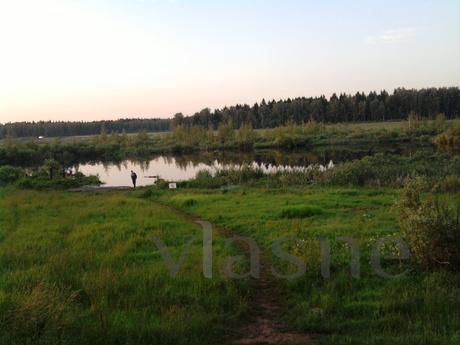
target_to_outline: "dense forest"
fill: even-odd
[[[0,124],[0,138],[11,137],[36,137],[40,136],[51,137],[55,137],[74,136],[99,134],[105,131],[110,133],[115,132],[120,133],[125,132],[130,133],[134,133],[142,131],[155,132],[169,131],[171,124],[171,119],[120,119],[118,120],[83,122],[67,122],[61,121],[53,122],[49,121],[29,122],[20,122]]]
[[[123,119],[112,121],[78,122],[24,122],[0,124],[0,138],[11,137],[32,137],[43,136],[50,137],[98,134],[102,132],[120,132],[132,133],[141,131],[156,132],[167,131],[176,125],[198,125],[208,128],[216,129],[220,123],[231,121],[233,127],[238,128],[245,123],[250,123],[253,128],[274,128],[285,124],[289,121],[300,123],[311,121],[333,123],[342,122],[384,121],[405,119],[412,112],[423,118],[432,118],[441,112],[449,119],[460,117],[460,89],[456,87],[445,88],[409,89],[398,88],[391,94],[385,91],[378,92],[332,95],[329,99],[324,96],[311,98],[304,97],[277,101],[263,101],[252,106],[246,105],[238,105],[211,111],[208,107],[191,116],[186,116],[180,113],[175,115],[172,119]]]

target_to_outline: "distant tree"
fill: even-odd
[[[438,131],[440,131],[444,130],[446,122],[446,118],[445,114],[441,113],[438,113],[435,119],[435,126]]]
[[[408,115],[407,120],[409,129],[415,129],[419,128],[421,123],[420,118],[420,117],[415,111],[411,111]]]
[[[218,128],[218,130],[217,137],[220,142],[220,143],[224,144],[233,143],[234,139],[234,132],[233,125],[231,121],[232,120],[227,120],[227,121],[220,124]]]
[[[174,128],[178,126],[183,124],[184,122],[184,115],[181,113],[176,113],[173,118],[172,123],[172,127]]]
[[[181,113],[176,113],[172,119],[121,119],[113,121],[73,122],[58,121],[54,122],[23,122],[0,124],[0,138],[33,137],[43,136],[52,137],[87,135],[102,135],[102,141],[106,133],[120,133],[124,131],[128,133],[136,133],[143,130],[150,132],[161,132],[168,131],[179,125],[194,126],[216,129],[223,123],[231,122],[233,127],[237,129],[249,122],[255,128],[271,128],[285,125],[291,119],[298,124],[304,123],[312,120],[321,123],[336,122],[405,120],[411,111],[419,115],[421,119],[433,119],[438,113],[444,113],[447,120],[460,117],[460,89],[456,87],[443,88],[413,89],[396,88],[391,95],[386,91],[363,93],[358,91],[355,95],[342,94],[338,97],[335,93],[328,99],[324,96],[309,98],[302,97],[293,99],[262,101],[251,106],[238,104],[211,111],[208,107],[191,116],[186,116]]]
[[[58,161],[57,161],[53,159],[48,159],[46,160],[45,160],[42,167],[48,174],[50,179],[53,179],[55,175],[55,173],[61,169],[61,166]]]
[[[254,145],[255,135],[252,125],[250,122],[245,122],[238,130],[236,136],[236,141],[238,145],[241,149],[252,149],[253,145]]]

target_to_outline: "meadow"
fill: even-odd
[[[172,134],[150,140],[146,133],[130,136],[102,134],[85,143],[6,143],[0,157],[21,161],[39,152],[45,160],[37,159],[38,168],[32,172],[21,167],[2,165],[0,171],[0,344],[265,344],[301,344],[456,345],[460,343],[460,239],[459,235],[460,175],[460,157],[457,153],[459,132],[454,125],[443,123],[441,128],[432,123],[409,129],[406,123],[387,131],[376,125],[364,124],[351,130],[351,125],[335,125],[324,132],[321,125],[287,126],[258,133],[254,143],[303,143],[303,137],[317,147],[329,142],[376,142],[395,141],[430,144],[436,137],[440,145],[405,155],[380,153],[342,162],[327,170],[317,164],[304,170],[269,173],[247,166],[212,173],[201,170],[194,179],[178,183],[178,190],[168,190],[168,181],[159,179],[154,186],[125,191],[74,193],[66,189],[98,181],[97,177],[65,174],[66,165],[88,156],[103,157],[105,153],[121,157],[127,152],[148,153],[161,140],[172,140],[165,146],[178,144]],[[253,268],[245,245],[227,241],[235,235],[250,237],[260,251],[260,278],[245,276],[235,279],[228,274],[228,268],[234,267],[240,275]],[[205,219],[213,224],[213,279],[206,278],[203,273],[202,230],[196,219]],[[159,238],[165,243],[174,261],[179,262],[188,243],[191,247],[177,275],[173,277],[162,252],[152,238]],[[400,238],[411,248],[410,258],[404,257],[404,248],[388,238]],[[187,129],[182,139],[198,138],[206,132]],[[245,136],[232,131],[236,142]],[[273,250],[275,243],[286,255]]]
[[[386,279],[376,274],[370,265],[371,251],[377,240],[390,236],[401,236],[393,207],[400,194],[399,190],[383,188],[316,188],[308,187],[282,189],[248,188],[207,192],[196,190],[176,192],[166,192],[157,196],[161,201],[185,208],[189,211],[254,239],[269,253],[273,241],[281,237],[292,236],[297,240],[287,242],[286,250],[302,259],[306,264],[306,274],[298,278],[280,280],[286,297],[286,311],[282,316],[291,327],[302,332],[324,335],[323,342],[329,344],[458,344],[460,336],[460,278],[458,274],[444,271],[422,272],[411,262],[398,262],[384,266],[387,271],[396,275],[408,271],[404,276]],[[321,275],[320,247],[318,237],[329,238],[332,256],[329,280]],[[350,247],[338,238],[343,236],[353,238],[359,246],[361,271],[360,278],[353,277],[350,270],[351,254]],[[273,261],[280,271],[286,273],[291,268],[274,256]],[[444,196],[455,203],[460,201],[458,193]]]
[[[286,241],[284,249],[306,262],[306,272],[300,277],[276,280],[281,290],[278,297],[283,308],[276,317],[290,329],[303,333],[319,335],[319,344],[458,344],[460,337],[460,278],[458,274],[444,270],[424,271],[411,261],[384,262],[383,269],[393,274],[408,272],[401,277],[386,279],[376,274],[369,263],[371,250],[379,238],[399,235],[399,227],[393,206],[400,197],[401,189],[366,187],[319,187],[273,188],[241,186],[229,189],[186,189],[175,191],[147,188],[129,192],[79,194],[62,191],[34,192],[7,187],[0,190],[0,248],[1,274],[0,279],[1,341],[5,344],[204,344],[223,343],[238,336],[240,328],[251,317],[250,300],[257,293],[247,279],[229,279],[219,272],[225,258],[240,253],[240,248],[224,245],[224,235],[214,232],[214,276],[212,280],[203,278],[200,227],[164,205],[180,209],[255,240],[277,271],[285,275],[294,268],[271,253],[272,242],[281,237],[294,236],[296,241]],[[164,261],[151,240],[153,235],[162,238],[177,260],[187,241],[195,235],[191,250],[177,276],[171,277]],[[351,250],[345,242],[338,240],[338,236],[349,236],[357,242],[360,252],[360,278],[354,277],[350,270]],[[331,254],[330,279],[322,276],[319,236],[330,240]],[[453,203],[460,202],[458,193],[441,193],[440,197]]]
[[[177,216],[174,212],[129,194],[73,194],[65,192],[37,192],[0,189],[0,344],[214,344],[232,334],[234,328],[247,313],[246,304],[248,289],[245,283],[232,281],[215,273],[212,280],[203,277],[201,265],[202,239],[200,226]],[[190,251],[177,277],[172,278],[152,238],[160,237],[171,251],[174,260],[178,259],[186,242],[194,238]],[[232,253],[232,247],[224,246],[222,238],[215,234],[214,239],[214,259],[217,265],[221,258]]]

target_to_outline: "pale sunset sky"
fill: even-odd
[[[460,0],[357,1],[329,0],[324,1],[270,0],[0,0],[0,123],[20,121],[55,120],[84,120],[115,119],[123,117],[169,117],[178,112],[191,114],[205,107],[215,108],[242,103],[252,104],[263,99],[275,99],[346,92],[392,90],[396,87],[418,88],[460,85]]]

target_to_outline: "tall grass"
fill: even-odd
[[[332,168],[326,168],[319,165],[313,165],[305,168],[269,171],[256,167],[246,165],[238,168],[221,169],[215,172],[201,171],[192,180],[180,183],[180,187],[205,188],[216,188],[234,185],[255,185],[269,187],[282,187],[312,185],[351,186],[388,186],[399,187],[404,186],[408,178],[419,176],[426,178],[433,186],[441,190],[450,189],[455,186],[460,176],[460,156],[452,156],[448,154],[427,152],[420,151],[412,156],[406,157],[398,155],[380,154],[342,163]]]
[[[186,208],[190,211],[254,239],[270,254],[273,240],[295,236],[295,239],[285,242],[284,250],[306,262],[307,272],[303,277],[281,280],[284,299],[288,306],[282,315],[290,326],[304,332],[320,333],[324,344],[393,345],[416,345],[423,344],[458,345],[460,324],[460,276],[450,271],[421,271],[415,261],[382,261],[383,270],[393,274],[408,273],[398,278],[386,279],[377,276],[370,264],[371,251],[377,240],[387,236],[402,236],[392,206],[400,196],[401,190],[382,188],[352,188],[313,186],[276,189],[245,186],[229,190],[180,190],[172,192],[164,192],[158,196],[163,201],[183,208],[187,200],[194,199],[193,205]],[[360,250],[360,278],[353,278],[350,268],[351,254],[350,246],[337,238],[343,236],[354,238]],[[321,270],[320,244],[318,237],[328,239],[331,247],[331,267],[329,279],[322,277]],[[278,272],[286,273],[293,269],[290,264],[273,255],[272,260]],[[397,254],[396,248],[389,246],[382,249],[382,255]],[[443,195],[450,199],[454,195]]]
[[[0,328],[0,344],[213,344],[221,342],[245,313],[247,289],[244,281],[236,282],[225,280],[216,270],[214,280],[204,279],[201,269],[201,231],[199,226],[182,219],[170,211],[156,207],[146,200],[119,194],[88,194],[80,195],[61,192],[36,192],[0,189]],[[190,253],[176,278],[171,277],[154,243],[149,239],[154,236],[162,238],[176,261],[189,238],[195,237]],[[225,247],[222,239],[215,234],[215,261],[217,265],[224,255],[231,255],[232,248]]]

